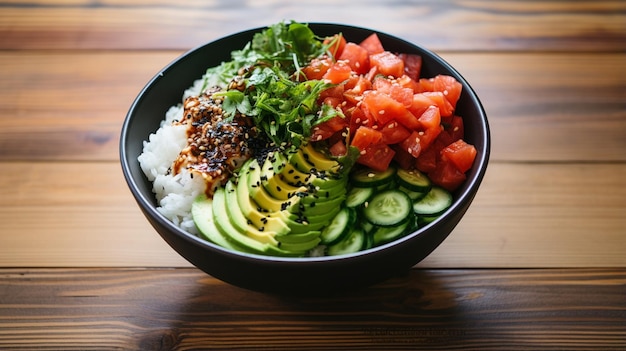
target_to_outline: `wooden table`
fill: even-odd
[[[2,1],[0,8],[0,290],[0,350],[11,349],[284,349],[307,350],[366,349],[469,349],[613,350],[626,349],[626,1],[365,1],[357,3],[325,1],[157,1],[34,1]],[[165,244],[142,217],[123,180],[118,159],[119,130],[129,106],[144,84],[160,69],[188,49],[236,31],[270,24],[284,19],[346,23],[375,28],[430,48],[457,67],[480,95],[491,122],[493,142],[491,162],[481,190],[461,223],[439,249],[409,272],[361,292],[322,298],[283,297],[247,291],[221,282],[192,267]]]

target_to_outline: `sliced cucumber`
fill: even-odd
[[[378,227],[368,221],[364,220],[365,221],[361,221],[360,226],[365,232],[365,233],[369,235],[370,234]]]
[[[356,221],[356,212],[353,208],[347,207],[343,207],[328,225],[324,227],[320,235],[321,243],[325,245],[332,245],[340,241],[353,227]]]
[[[398,169],[397,172],[398,181],[400,185],[411,191],[425,193],[429,191],[432,186],[431,180],[424,174],[418,170],[412,170]]]
[[[365,241],[361,250],[361,251],[369,249],[375,246],[374,245],[373,237],[370,233],[364,232],[365,240]]]
[[[332,256],[354,253],[362,250],[366,246],[367,242],[366,234],[362,229],[357,227],[352,229],[345,237],[344,239],[333,245],[329,247],[327,253]]]
[[[425,192],[419,192],[408,189],[407,188],[403,186],[399,186],[398,189],[406,193],[410,197],[413,202],[415,202],[423,198],[427,193],[427,191]]]
[[[419,216],[435,216],[439,215],[449,208],[452,204],[453,200],[451,193],[440,187],[434,186],[426,195],[425,197],[418,201],[414,202],[413,207],[413,212]]]
[[[363,204],[371,198],[374,193],[375,188],[371,187],[354,187],[349,190],[347,195],[345,203],[347,207],[351,207],[352,208],[357,207]]]
[[[418,216],[418,223],[421,225],[426,225],[432,222],[440,216],[437,215],[433,215],[435,216]]]
[[[377,171],[367,168],[363,168],[356,170],[351,173],[350,178],[352,184],[357,187],[377,187],[385,185],[394,180],[396,173],[396,167],[390,166],[384,171]]]
[[[395,226],[404,222],[412,216],[413,208],[413,203],[407,194],[399,190],[387,190],[377,194],[372,197],[363,211],[365,218],[374,225],[389,227],[387,226]]]
[[[372,235],[373,239],[373,245],[376,246],[392,241],[405,235],[408,231],[411,221],[406,221],[397,226],[389,227],[379,227],[374,231]]]

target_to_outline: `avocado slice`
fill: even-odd
[[[261,182],[261,169],[256,160],[253,160],[248,167],[249,169],[247,183],[248,181],[248,189],[250,196],[261,208],[271,212],[279,212],[286,209],[296,198],[296,194],[291,196],[293,197],[285,200],[276,199],[269,194]]]
[[[194,222],[198,229],[201,237],[220,246],[233,250],[242,250],[225,238],[215,225],[213,214],[213,200],[204,194],[202,194],[196,198],[192,204],[191,212]]]
[[[203,210],[204,215],[193,216],[203,236],[221,246],[241,251],[263,254],[286,256],[300,256],[319,245],[320,241],[320,230],[329,223],[339,211],[346,196],[347,178],[333,173],[341,167],[337,161],[328,158],[322,153],[307,145],[286,155],[279,153],[271,154],[263,161],[252,158],[241,167],[236,178],[231,178],[223,188],[219,188],[215,193],[213,199],[199,199],[195,207],[196,214]]]
[[[285,182],[294,186],[302,186],[312,181],[312,177],[316,177],[308,173],[305,173],[296,168],[291,162],[287,162],[280,174]]]
[[[228,181],[224,188],[226,209],[231,222],[235,228],[241,232],[262,242],[277,245],[277,241],[273,238],[278,232],[285,233],[289,231],[289,229],[283,221],[277,218],[267,218],[260,221],[262,225],[258,227],[254,226],[252,221],[249,221],[243,213],[238,205],[238,200],[236,190],[232,182]]]
[[[280,248],[287,251],[294,252],[306,252],[318,246],[321,240],[318,235],[318,237],[308,241],[302,242],[280,242]]]
[[[303,152],[301,148],[292,153],[289,159],[289,163],[290,163],[297,169],[302,172],[307,174],[313,171],[317,171],[316,166],[311,163],[307,161],[307,158]]]
[[[278,234],[289,232],[289,228],[286,224],[286,217],[284,212],[279,212],[271,213],[263,209],[250,198],[247,173],[251,162],[246,162],[240,170],[238,181],[235,191],[238,206],[246,219],[253,225],[258,228],[264,227],[264,230],[272,231]]]
[[[264,161],[261,171],[260,177],[261,183],[269,195],[276,199],[285,201],[288,200],[297,193],[306,191],[306,187],[302,186],[295,186],[286,182],[281,176],[281,173],[275,171],[275,167],[269,158]],[[280,159],[285,159],[281,155]]]
[[[345,195],[341,195],[330,199],[331,200],[317,201],[301,201],[298,206],[293,206],[290,212],[295,213],[303,213],[307,215],[307,216],[318,215],[333,211],[334,211],[340,208],[346,197]],[[303,198],[304,200],[308,198]]]
[[[281,256],[292,255],[292,253],[278,248],[276,244],[258,241],[262,238],[255,235],[259,234],[265,236],[266,240],[270,240],[269,238],[271,235],[273,240],[273,233],[251,233],[254,237],[249,236],[236,229],[229,218],[225,200],[225,192],[224,188],[218,188],[213,195],[213,215],[216,227],[222,234],[226,238],[230,240],[247,251],[253,253],[269,255],[279,255]]]
[[[303,155],[304,159],[310,163],[314,167],[318,170],[323,171],[334,173],[340,172],[341,164],[337,161],[329,158],[321,152],[315,149],[311,143],[308,143],[301,148]]]
[[[301,233],[289,233],[285,235],[277,235],[276,238],[279,242],[284,243],[298,243],[311,241],[315,239],[320,237],[322,231],[309,231]]]

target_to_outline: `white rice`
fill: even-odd
[[[187,144],[187,138],[186,127],[182,125],[172,125],[173,121],[182,119],[183,115],[182,103],[171,107],[166,113],[165,117],[157,131],[149,136],[149,140],[144,142],[143,152],[138,158],[141,167],[146,176],[153,184],[153,191],[158,202],[157,210],[176,225],[189,232],[197,234],[198,232],[191,215],[191,205],[195,198],[206,190],[206,186],[202,177],[191,177],[190,173],[184,169],[176,176],[169,173],[171,166],[181,151]],[[202,85],[202,80],[197,80],[194,85],[185,91],[183,95],[183,100],[190,96],[198,95]]]

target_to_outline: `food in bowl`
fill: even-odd
[[[453,204],[453,193],[466,179],[466,173],[473,165],[477,152],[473,145],[464,141],[464,121],[455,110],[463,85],[450,75],[421,76],[422,57],[418,54],[387,51],[375,32],[357,43],[339,33],[319,38],[305,23],[281,22],[258,32],[246,46],[231,53],[231,60],[210,68],[185,91],[181,102],[168,109],[159,129],[146,140],[138,160],[145,175],[152,184],[160,213],[182,229],[230,250],[263,255],[306,257],[350,254],[388,243],[415,231],[434,220]]]

